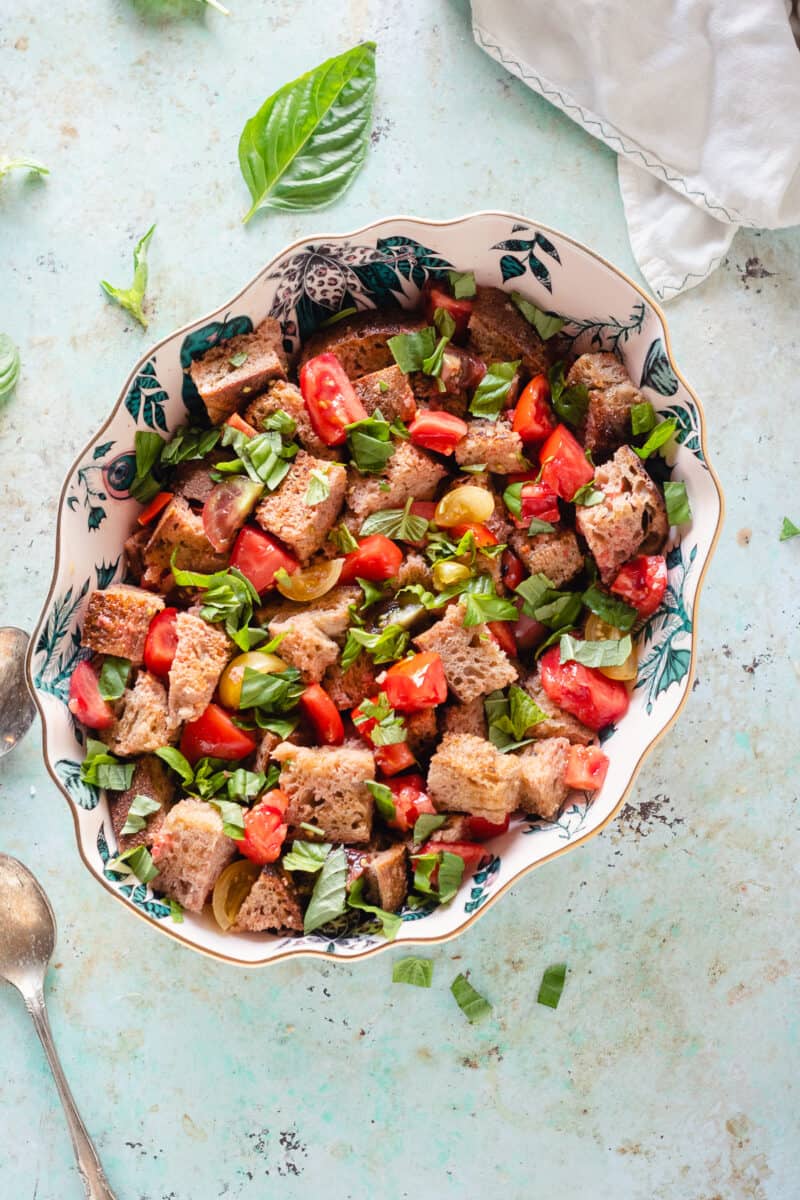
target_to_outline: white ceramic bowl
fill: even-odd
[[[580,348],[618,351],[630,374],[662,415],[678,419],[672,478],[685,480],[693,513],[693,523],[674,534],[668,550],[669,586],[664,607],[646,625],[640,655],[640,672],[629,713],[607,741],[611,769],[599,794],[569,805],[554,823],[517,817],[506,834],[487,844],[492,860],[463,885],[453,902],[428,914],[406,912],[398,943],[440,942],[463,930],[525,872],[582,843],[605,825],[623,804],[645,755],[675,718],[688,693],[694,666],[697,595],[721,526],[723,501],[720,486],[707,461],[702,410],[672,361],[664,314],[635,283],[584,246],[529,219],[492,211],[440,222],[404,217],[385,218],[351,234],[315,236],[294,243],[273,259],[233,300],[155,345],[133,368],[111,413],[70,470],[61,493],[57,519],[56,557],[51,587],[28,655],[28,675],[42,717],[45,763],[72,808],[78,847],[83,862],[105,889],[158,928],[194,948],[245,966],[261,964],[294,954],[323,953],[354,960],[388,944],[373,932],[358,932],[356,915],[342,919],[334,936],[223,935],[207,913],[173,924],[167,906],[142,885],[133,888],[107,867],[116,850],[105,797],[80,780],[81,737],[66,706],[69,677],[80,656],[80,629],[87,593],[123,576],[123,543],[140,508],[127,494],[133,475],[133,442],[137,428],[171,433],[200,402],[186,369],[197,355],[222,340],[250,330],[268,313],[280,319],[288,349],[294,349],[326,318],[348,306],[362,308],[391,303],[412,306],[428,276],[450,268],[475,271],[478,282],[519,290],[541,308],[569,317],[565,330]]]

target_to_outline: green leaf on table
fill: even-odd
[[[557,1008],[563,990],[567,967],[566,963],[559,963],[550,966],[544,971],[537,998],[537,1003],[553,1008]]]
[[[526,320],[534,327],[541,338],[545,341],[561,330],[567,321],[557,316],[545,312],[514,290],[511,294],[511,299]]]
[[[791,521],[788,517],[784,517],[783,519],[779,541],[785,541],[796,536],[800,535],[800,528]]]
[[[0,181],[13,170],[26,170],[36,175],[40,176],[49,175],[49,168],[38,160],[26,156],[22,156],[13,158],[0,156]]]
[[[346,893],[347,863],[344,848],[339,846],[328,854],[317,877],[304,918],[304,932],[308,934],[344,913],[346,905]]]
[[[86,747],[86,754],[80,769],[80,777],[82,781],[105,789],[123,791],[130,787],[135,767],[133,762],[128,763],[122,761],[109,751],[102,741],[88,737]]]
[[[476,285],[474,272],[470,271],[466,272],[448,271],[448,279],[455,299],[465,299],[474,297],[476,294]]]
[[[255,115],[246,122],[239,141],[239,164],[253,202],[245,217],[245,223],[261,208],[301,211],[326,205],[343,193],[363,165],[369,145],[375,82],[375,42],[365,42],[325,62],[284,86],[267,99]]]
[[[403,983],[418,987],[427,988],[431,987],[434,964],[432,960],[415,957],[406,957],[395,961],[392,970],[392,983]]]
[[[592,612],[608,624],[625,632],[631,629],[637,618],[637,610],[624,601],[611,596],[599,588],[596,584],[592,584],[582,595],[583,604]]]
[[[304,872],[310,874],[315,874],[321,870],[332,847],[330,843],[295,840],[289,852],[283,856],[282,865],[287,870]]]
[[[142,309],[148,278],[147,251],[156,226],[154,224],[140,240],[134,250],[134,277],[130,287],[123,289],[115,287],[105,280],[101,281],[101,286],[108,296],[127,311],[146,329],[149,324]]]
[[[121,697],[127,685],[131,669],[131,662],[125,658],[108,655],[103,662],[98,681],[98,689],[102,698],[107,701],[114,701]]]
[[[619,639],[611,639],[596,641],[587,641],[574,638],[568,634],[563,634],[560,640],[560,662],[575,661],[585,666],[593,668],[622,666],[632,652],[632,641],[630,635],[626,635]]]
[[[363,876],[359,876],[352,884],[347,898],[348,907],[366,912],[376,917],[380,921],[382,934],[389,941],[394,940],[402,925],[402,918],[397,914],[368,903],[363,898],[364,881]]]
[[[0,334],[0,401],[12,393],[18,381],[20,372],[20,355],[17,347],[11,338],[5,334]]]
[[[464,975],[460,973],[453,981],[450,989],[459,1007],[470,1023],[476,1023],[483,1019],[491,1013],[492,1007],[490,1003],[474,989]]]
[[[663,486],[668,521],[671,526],[679,526],[692,520],[692,514],[685,483],[681,481],[666,481]]]
[[[146,825],[146,818],[161,809],[161,803],[144,794],[137,794],[133,799],[130,806],[121,832],[123,836],[133,835],[143,830]]]
[[[474,392],[468,408],[473,416],[490,420],[496,420],[504,405],[521,360],[504,362],[495,362],[490,365]]]

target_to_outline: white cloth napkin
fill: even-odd
[[[477,44],[519,78],[618,154],[618,177],[633,251],[644,276],[658,297],[666,300],[704,280],[724,256],[738,227],[777,228],[800,223],[800,54],[793,37],[782,0],[543,0],[472,0],[473,30]]]

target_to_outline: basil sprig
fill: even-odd
[[[631,420],[631,427],[633,436],[637,436],[648,433],[652,430],[656,423],[656,415],[652,404],[648,401],[644,401],[637,404],[632,405],[630,412]]]
[[[329,852],[317,876],[304,918],[304,932],[308,934],[344,913],[346,905],[347,862],[343,845],[339,846]]]
[[[395,449],[392,437],[408,438],[408,431],[400,421],[388,422],[382,416],[379,409],[371,416],[346,426],[348,448],[352,465],[364,474],[378,474],[382,472]]]
[[[145,504],[155,496],[161,488],[159,481],[152,474],[159,464],[166,442],[157,433],[148,431],[137,431],[134,438],[135,464],[135,472],[134,479],[129,488],[129,493],[141,503]]]
[[[135,767],[134,763],[123,762],[108,750],[102,741],[88,737],[86,747],[86,754],[80,768],[80,780],[104,789],[123,791],[130,787]]]
[[[413,841],[418,844],[427,840],[431,834],[443,826],[446,820],[446,815],[435,813],[421,813],[416,820],[413,829]]]
[[[641,459],[645,460],[668,442],[673,436],[677,428],[677,421],[674,417],[656,424],[645,443],[641,447],[633,446],[632,448]]]
[[[372,795],[378,812],[385,820],[390,821],[396,817],[396,808],[391,790],[387,785],[373,780],[365,780],[365,785]]]
[[[388,339],[387,345],[396,363],[405,374],[422,371],[424,361],[433,355],[436,345],[436,329],[430,325],[420,330],[396,335]]]
[[[176,549],[171,557],[171,572],[178,587],[198,588],[204,590],[203,602],[200,613],[201,618],[210,623],[224,623],[226,633],[240,646],[238,638],[241,632],[248,633],[248,627],[254,609],[260,602],[259,595],[248,578],[235,567],[211,574],[182,570],[175,565]],[[241,648],[250,649],[249,638],[248,645]]]
[[[116,288],[105,280],[101,281],[101,287],[108,296],[127,311],[146,329],[149,323],[143,311],[143,304],[148,278],[147,251],[156,226],[155,223],[139,241],[134,250],[134,275],[131,287],[124,289]]]
[[[553,629],[573,626],[580,615],[582,607],[581,594],[557,590],[549,578],[541,573],[537,573],[524,580],[514,591],[524,599],[523,610],[526,615]]]
[[[353,715],[353,720],[358,729],[371,719],[376,722],[367,735],[373,746],[381,746],[400,743],[407,740],[407,733],[404,719],[389,705],[386,692],[379,692],[377,701],[365,700],[358,706],[358,712]],[[389,816],[394,817],[394,810]]]
[[[286,442],[280,432],[268,429],[253,437],[226,424],[222,434],[222,446],[233,446],[236,457],[216,463],[211,473],[213,478],[224,478],[232,474],[247,474],[251,480],[264,486],[269,491],[275,491],[291,469],[291,461],[297,454],[299,447],[295,442]]]

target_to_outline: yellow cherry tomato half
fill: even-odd
[[[586,622],[584,630],[586,641],[620,640],[625,634],[620,630],[604,621],[595,614],[590,614]],[[630,654],[624,663],[618,666],[604,667],[597,668],[603,675],[614,680],[627,681],[636,680],[638,669],[637,649],[634,643]]]
[[[212,907],[213,915],[219,927],[224,931],[229,930],[235,922],[240,909],[261,871],[261,867],[256,863],[245,860],[238,860],[224,869],[214,887],[212,897]]]
[[[447,528],[467,523],[482,524],[490,518],[494,510],[494,498],[489,490],[470,484],[466,484],[455,488],[443,496],[436,506],[433,519],[436,525]]]
[[[320,597],[328,592],[338,583],[344,562],[344,558],[334,558],[306,568],[297,570],[291,574],[280,570],[276,573],[275,580],[278,591],[286,598],[299,603],[309,602]]]
[[[288,664],[276,655],[250,651],[236,656],[225,668],[220,679],[218,687],[220,701],[227,708],[236,710],[239,706],[244,672],[248,668],[263,674],[280,673],[287,669]]]
[[[447,561],[436,563],[432,569],[432,573],[434,588],[438,591],[443,591],[454,584],[463,582],[470,577],[471,573],[468,567],[458,562]]]

